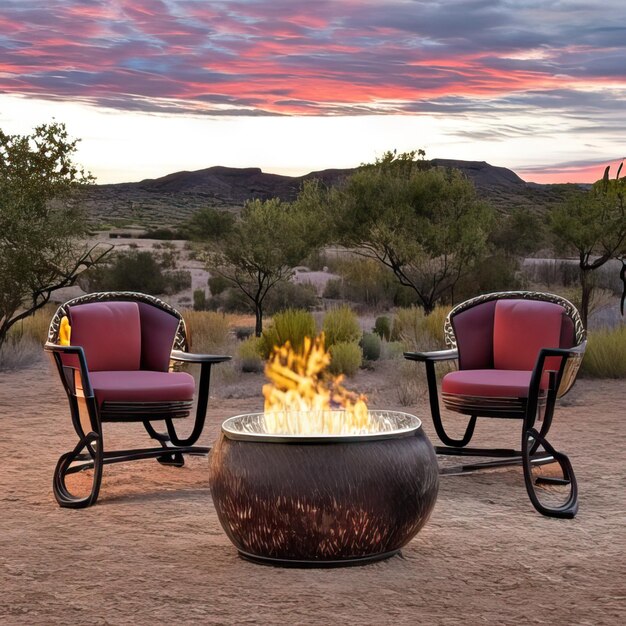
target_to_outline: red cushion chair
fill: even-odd
[[[437,434],[445,445],[437,447],[438,454],[496,457],[501,460],[465,465],[450,471],[464,471],[522,463],[527,491],[534,506],[542,514],[558,517],[574,517],[578,507],[576,479],[568,457],[551,446],[547,440],[556,400],[567,392],[574,383],[586,346],[586,336],[579,314],[569,301],[551,294],[521,291],[486,294],[462,303],[451,310],[446,320],[444,331],[450,349],[432,352],[406,352],[404,358],[425,363],[432,416]],[[521,450],[468,448],[478,417],[518,418],[523,421]],[[447,409],[470,416],[464,435],[459,439],[452,438],[445,430],[441,417],[435,363],[452,359],[458,359],[458,370],[446,374],[441,381],[441,399]],[[539,482],[543,484],[568,486],[567,498],[556,506],[541,502],[532,472],[534,467],[557,462],[563,475],[558,478],[542,477]]]
[[[194,445],[202,432],[207,408],[211,365],[229,360],[229,356],[189,354],[185,321],[176,310],[153,296],[129,292],[93,293],[74,299],[59,307],[51,322],[45,350],[50,353],[56,365],[69,400],[71,417],[80,441],[75,448],[61,456],[54,473],[53,488],[56,499],[62,507],[80,508],[94,504],[99,496],[103,464],[156,457],[163,464],[178,466],[184,465],[183,453],[206,454],[210,449]],[[103,451],[102,425],[106,422],[142,422],[149,435],[160,444],[156,447],[140,449]],[[191,413],[196,389],[194,379],[189,373],[172,371],[170,366],[175,361],[201,364],[195,421],[191,434],[184,439],[178,436],[173,420],[186,417]],[[94,470],[90,493],[86,496],[72,495],[66,484],[66,475],[90,468]],[[69,345],[63,345],[62,334],[68,322],[71,330]],[[154,420],[164,422],[167,432],[158,432],[153,425]]]

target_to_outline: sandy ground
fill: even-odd
[[[74,437],[61,387],[44,359],[27,370],[0,373],[0,623],[5,624],[438,624],[622,624],[626,607],[626,557],[625,446],[626,389],[623,381],[580,381],[556,414],[551,440],[570,455],[579,479],[580,513],[574,521],[549,519],[536,514],[526,496],[520,469],[513,468],[472,475],[443,477],[435,510],[429,522],[399,556],[368,566],[327,570],[282,569],[256,565],[240,559],[219,525],[208,488],[206,459],[191,458],[183,469],[164,468],[152,460],[106,467],[99,504],[89,509],[76,511],[58,508],[51,490],[52,471],[59,455],[73,446]],[[220,383],[214,387],[207,427],[200,442],[211,444],[224,417],[260,408],[260,377],[242,377],[238,387],[250,390],[247,398]],[[372,406],[408,410],[423,418],[426,431],[435,442],[425,402],[409,407],[398,407],[390,365],[386,371],[361,373],[356,382],[365,386]],[[492,445],[516,445],[502,420],[482,420],[475,437]],[[138,427],[111,426],[104,432],[110,446],[127,447],[146,441]]]

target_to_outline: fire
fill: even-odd
[[[326,369],[330,362],[330,355],[324,345],[324,335],[322,333],[314,339],[306,337],[301,351],[295,352],[288,341],[284,346],[275,348],[265,368],[265,373],[270,382],[263,387],[265,402],[265,423],[268,432],[286,434],[355,434],[369,431],[370,420],[365,396],[350,392],[342,386],[343,376],[334,377],[327,373]]]

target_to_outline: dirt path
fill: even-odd
[[[626,392],[624,381],[579,381],[568,403],[557,411],[552,439],[571,457],[579,479],[581,512],[574,521],[548,519],[536,514],[527,499],[519,468],[474,475],[442,478],[436,510],[423,530],[402,552],[402,556],[364,567],[328,570],[276,569],[241,561],[218,523],[208,487],[206,459],[191,458],[183,469],[164,468],[152,460],[106,467],[99,504],[85,511],[60,510],[51,492],[51,473],[59,455],[73,444],[74,438],[61,388],[44,360],[26,371],[0,373],[0,622],[4,624],[373,624],[622,624],[626,607],[626,557],[625,444]],[[260,408],[259,398],[213,398],[203,442],[211,444],[224,417]],[[367,373],[372,406],[408,410],[422,417],[431,440],[435,440],[425,406],[395,407],[392,376],[376,381],[376,373]],[[503,430],[506,425],[484,420],[476,435],[497,445],[515,445],[515,439]],[[111,428],[106,430],[108,444],[128,446],[145,443],[139,428]]]

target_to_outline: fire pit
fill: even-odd
[[[367,423],[358,429],[351,425],[345,411],[332,411],[289,414],[256,413],[234,417],[224,421],[220,437],[210,456],[210,482],[212,495],[219,519],[226,533],[244,558],[263,563],[298,566],[329,566],[361,564],[393,556],[411,540],[427,520],[434,506],[438,488],[438,473],[435,453],[417,417],[404,413],[388,411],[367,411],[365,417]],[[296,422],[335,424],[337,434],[276,432],[276,424],[286,420]]]

